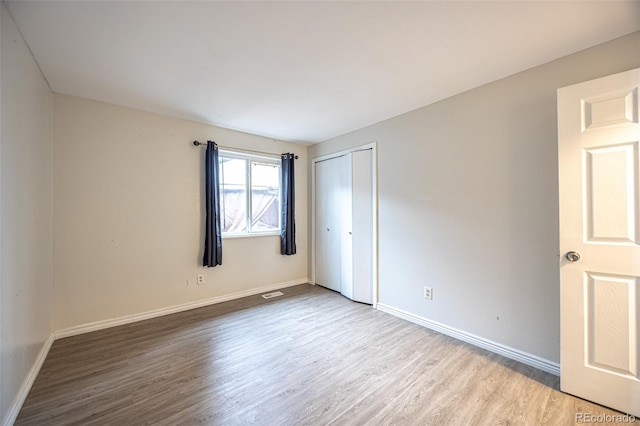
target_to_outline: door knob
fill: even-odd
[[[565,256],[568,261],[574,262],[578,261],[580,258],[580,254],[574,251],[568,251]]]

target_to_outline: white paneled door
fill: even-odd
[[[639,105],[640,69],[630,71],[559,89],[558,98],[561,305],[561,390],[639,417],[640,415],[640,142]]]

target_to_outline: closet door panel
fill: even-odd
[[[346,298],[365,303],[372,303],[373,231],[373,180],[372,150],[362,150],[315,163],[315,209],[316,213],[315,226],[316,239],[315,246],[316,284],[341,292]]]
[[[315,283],[336,291],[341,291],[341,248],[340,231],[341,225],[339,216],[336,215],[335,194],[339,193],[340,181],[339,163],[332,160],[327,160],[316,163],[315,192],[316,223],[315,227],[316,239],[316,278]]]
[[[337,203],[338,210],[334,213],[339,216],[341,223],[341,293],[348,298],[353,299],[353,275],[352,224],[353,220],[352,211],[352,198],[353,194],[352,187],[352,154],[348,154],[339,158],[340,162],[340,192],[337,198],[338,204]]]
[[[372,150],[355,151],[352,155],[352,236],[353,292],[352,300],[371,304],[373,300],[372,278],[373,260],[373,178]]]

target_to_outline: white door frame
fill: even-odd
[[[312,284],[316,285],[316,234],[315,230],[316,226],[316,177],[315,175],[316,163],[326,160],[346,155],[358,151],[372,149],[372,225],[372,278],[372,306],[376,308],[378,301],[378,225],[377,166],[377,142],[372,142],[367,144],[320,156],[312,159],[311,176],[311,277]]]

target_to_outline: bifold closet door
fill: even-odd
[[[352,276],[352,296],[347,296],[356,301],[371,304],[373,303],[373,202],[374,198],[373,191],[373,174],[372,149],[352,152],[352,216],[351,220],[352,242],[352,263],[353,267]]]
[[[350,156],[342,156],[315,163],[315,198],[316,220],[315,229],[316,245],[315,249],[316,275],[316,283],[327,288],[340,292],[342,291],[342,282],[346,279],[343,269],[344,222],[346,213],[350,216],[351,206],[350,202],[351,196],[350,180],[351,172],[351,161]]]
[[[315,233],[316,237],[315,246],[315,283],[339,292],[354,301],[373,304],[373,201],[373,176],[372,149],[354,152],[315,163],[315,208],[316,212]]]

